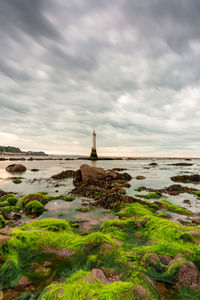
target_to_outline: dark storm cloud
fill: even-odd
[[[198,140],[200,121],[199,103],[200,53],[200,2],[196,0],[146,0],[142,1],[116,0],[72,0],[0,0],[0,106],[1,110],[0,125],[0,137],[4,137],[6,142],[27,149],[42,149],[50,152],[71,153],[89,153],[91,131],[96,128],[100,152],[106,154],[126,154],[161,155],[169,153],[197,155],[199,146]]]

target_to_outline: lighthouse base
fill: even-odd
[[[98,160],[97,152],[96,149],[92,148],[90,156],[91,161],[92,160]]]

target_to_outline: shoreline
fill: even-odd
[[[0,161],[12,160],[15,161],[19,160],[23,161],[42,160],[80,160],[97,161],[108,160],[112,160],[116,161],[121,160],[127,161],[132,160],[185,160],[187,161],[196,160],[200,159],[200,158],[196,157],[100,157],[97,159],[92,159],[89,157],[66,157],[64,154],[63,157],[57,156],[59,157],[54,157],[54,155],[46,157],[47,156],[29,156],[29,154],[27,159],[27,155],[21,155],[21,157],[17,157],[13,156],[14,157],[8,157],[0,154]]]

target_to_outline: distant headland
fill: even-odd
[[[0,154],[6,154],[4,155],[15,154],[19,154],[30,155],[47,156],[47,154],[45,152],[41,151],[21,151],[21,149],[17,147],[7,146],[0,146]]]

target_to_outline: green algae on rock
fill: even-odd
[[[36,200],[40,202],[44,205],[47,203],[48,203],[48,199],[46,195],[43,195],[43,193],[32,193],[34,194],[30,194],[22,196],[18,201],[16,205],[18,207],[21,209],[24,209],[29,202],[34,201]]]
[[[168,211],[174,212],[180,214],[191,215],[195,214],[194,213],[186,209],[179,206],[175,205],[170,202],[166,200],[161,200],[160,202],[166,206]]]
[[[162,194],[157,192],[152,192],[145,195],[137,194],[135,196],[140,198],[151,199],[158,199],[162,197]]]
[[[78,229],[73,229],[68,221],[48,218],[34,221],[24,224],[17,228],[12,229],[12,237],[4,241],[0,246],[3,264],[0,269],[0,279],[3,289],[15,289],[21,277],[27,277],[32,286],[32,296],[40,295],[38,299],[42,300],[55,299],[128,299],[149,299],[161,300],[160,292],[152,281],[170,285],[180,285],[182,289],[182,295],[180,299],[184,299],[184,288],[187,288],[187,295],[196,295],[200,286],[200,278],[198,268],[200,264],[199,254],[200,250],[200,227],[184,226],[162,217],[157,211],[160,207],[159,203],[153,204],[146,201],[139,200],[140,202],[125,204],[117,211],[118,220],[108,220],[103,222],[98,230],[89,234],[79,234]],[[168,210],[172,209],[181,212],[183,208],[176,206],[171,208],[171,203],[163,199],[160,203]],[[195,287],[192,286],[192,270],[195,275]],[[94,275],[102,272],[104,283],[100,277]],[[30,205],[31,201],[28,201],[26,205]],[[47,195],[45,200],[49,201]]]
[[[22,183],[22,180],[18,178],[14,179],[13,178],[13,183],[18,184]]]
[[[44,210],[44,207],[42,203],[36,200],[35,200],[28,202],[26,205],[24,210],[27,215],[34,215],[38,216],[42,214]]]

